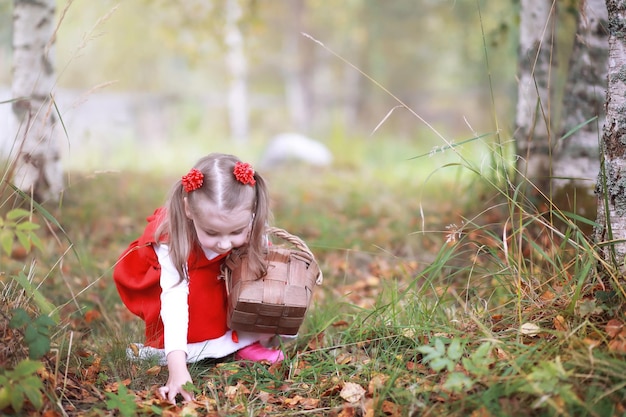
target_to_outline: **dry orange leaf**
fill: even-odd
[[[320,403],[320,400],[316,398],[304,398],[301,402],[300,404],[303,409],[308,410],[312,410],[318,408]]]
[[[382,410],[386,416],[395,417],[399,417],[403,415],[402,413],[402,409],[399,405],[387,400],[384,400],[382,406]]]
[[[304,399],[303,397],[299,395],[295,395],[294,397],[288,398],[284,398],[282,403],[292,408],[296,406]]]
[[[130,345],[129,343],[129,347],[133,353],[134,356],[138,357],[139,355],[139,348],[135,343],[131,343]]]
[[[15,260],[23,260],[27,257],[29,252],[23,247],[22,246],[18,246],[13,248],[11,254],[11,258]]]
[[[625,340],[617,339],[613,339],[608,343],[608,347],[610,351],[619,353],[626,354],[626,342]]]
[[[609,337],[614,338],[618,336],[621,332],[624,326],[624,324],[620,321],[616,319],[611,319],[606,325],[605,330],[607,333]]]
[[[86,381],[90,382],[94,382],[96,379],[100,371],[101,367],[101,357],[96,357],[90,366],[85,370],[85,374],[84,377]]]
[[[118,392],[119,386],[123,385],[127,387],[130,385],[131,381],[129,378],[122,381],[117,381],[107,384],[104,389],[107,392]]]
[[[101,314],[98,310],[90,310],[86,312],[84,317],[87,324],[91,323],[95,320],[99,319],[103,316]]]
[[[291,408],[294,408],[298,406],[304,409],[309,409],[307,410],[318,408],[320,400],[313,398],[306,398],[299,395],[295,395],[294,397],[290,398],[284,398],[283,404]]]
[[[154,376],[159,375],[160,371],[161,371],[162,367],[158,365],[156,365],[146,370],[145,372],[147,375],[151,375]]]
[[[594,339],[590,338],[585,338],[583,341],[588,347],[592,349],[600,345],[602,342],[599,340]]]
[[[328,397],[333,395],[339,392],[341,392],[341,388],[340,385],[335,385],[321,393],[320,397]]]
[[[320,348],[324,346],[324,332],[320,332],[322,333],[319,333],[314,337],[310,340],[307,346],[309,350],[315,350]]]
[[[356,415],[356,411],[352,406],[348,406],[346,405],[338,415],[338,417],[355,417]]]
[[[407,361],[406,364],[406,366],[407,370],[412,371],[420,368],[416,362],[411,361]]]
[[[336,358],[336,363],[342,365],[349,364],[347,363],[353,362],[354,356],[348,353],[340,353]]]
[[[558,315],[554,318],[553,322],[555,329],[559,331],[567,331],[569,330],[569,326],[566,321],[564,317],[562,315]]]

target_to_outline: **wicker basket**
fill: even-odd
[[[296,335],[303,321],[311,300],[314,287],[322,283],[322,274],[311,251],[301,239],[280,228],[267,228],[268,235],[279,237],[292,244],[294,248],[270,245],[267,255],[268,268],[267,275],[259,279],[248,272],[245,253],[235,256],[230,256],[225,263],[224,272],[228,294],[228,326],[234,330],[287,335]]]

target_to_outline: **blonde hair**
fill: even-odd
[[[253,215],[249,241],[244,247],[232,249],[236,251],[243,251],[247,253],[250,270],[258,277],[266,275],[268,269],[263,256],[267,246],[265,230],[271,216],[267,184],[260,174],[254,173],[255,185],[244,184],[236,179],[233,172],[236,163],[241,162],[236,156],[218,153],[212,153],[199,160],[193,167],[203,173],[203,183],[201,187],[188,193],[183,189],[182,180],[178,180],[172,187],[165,205],[166,212],[155,234],[156,242],[165,241],[169,244],[170,257],[182,280],[189,278],[187,272],[187,263],[193,247],[199,244],[192,220],[187,217],[184,204],[185,196],[190,210],[197,212],[202,201],[209,201],[221,209],[228,211],[238,208],[250,209]]]

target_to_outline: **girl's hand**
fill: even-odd
[[[183,351],[173,351],[168,354],[167,359],[169,374],[168,380],[165,386],[159,388],[159,394],[165,399],[174,405],[176,402],[176,397],[179,393],[182,396],[184,401],[192,401],[194,398],[193,394],[186,391],[181,387],[188,382],[192,382],[192,380],[186,365],[186,353]]]

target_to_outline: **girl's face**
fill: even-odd
[[[240,247],[247,243],[252,222],[252,213],[250,209],[246,208],[235,209],[231,211],[219,210],[215,204],[203,201],[201,213],[194,214],[189,207],[187,199],[185,199],[185,210],[187,217],[193,221],[198,240],[202,247],[218,254],[223,254],[234,248]]]

